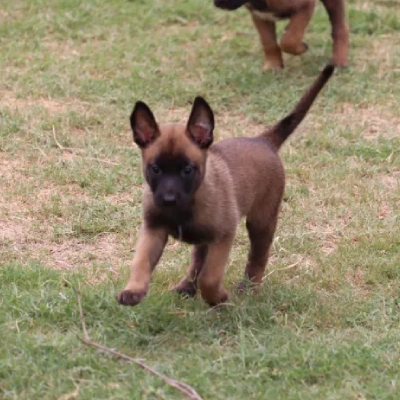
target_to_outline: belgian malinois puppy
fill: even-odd
[[[278,154],[279,148],[304,118],[316,97],[334,71],[334,67],[329,65],[324,68],[315,82],[288,116],[256,137],[225,139],[213,145],[214,115],[208,103],[200,96],[195,99],[187,124],[158,124],[152,112],[144,102],[137,102],[130,117],[134,140],[141,150],[143,171],[146,182],[143,205],[144,219],[138,239],[129,279],[125,289],[116,297],[119,303],[125,305],[136,305],[147,295],[151,275],[161,256],[169,235],[184,242],[194,245],[187,275],[173,290],[194,297],[198,288],[204,300],[211,306],[227,301],[228,295],[222,284],[228,258],[240,217],[246,217],[246,225],[250,241],[250,248],[243,284],[247,282],[256,285],[261,284],[277,222],[277,218],[285,184],[284,170]]]
[[[266,60],[263,68],[264,70],[271,69],[283,68],[282,51],[294,55],[302,55],[309,47],[303,42],[303,38],[306,28],[310,21],[316,4],[316,0],[214,0],[215,6],[222,9],[231,10],[237,9],[244,5],[247,7],[250,12],[254,24],[258,31],[262,46],[264,50]],[[348,61],[349,31],[345,16],[345,11],[344,0],[321,0],[327,11],[332,27],[333,49],[333,54],[332,63],[337,66],[346,66]],[[275,22],[284,19],[290,20],[281,39],[280,47],[277,42]]]

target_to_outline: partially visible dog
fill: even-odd
[[[227,10],[235,10],[244,5],[249,9],[254,24],[257,29],[265,55],[265,59],[264,70],[271,69],[283,68],[282,51],[290,54],[297,55],[303,54],[309,47],[303,41],[306,28],[310,21],[314,11],[316,0],[213,0],[216,7]],[[321,0],[327,11],[332,27],[333,49],[333,54],[332,63],[337,66],[347,66],[348,61],[349,31],[345,16],[345,11],[344,0]],[[277,42],[275,22],[284,19],[290,20],[283,35],[279,46]]]
[[[200,96],[195,99],[187,124],[172,124],[158,125],[152,112],[144,102],[137,102],[130,118],[134,140],[141,150],[143,171],[146,182],[143,205],[144,219],[138,239],[129,279],[125,289],[116,297],[119,303],[125,305],[137,305],[148,292],[151,275],[162,254],[169,235],[194,246],[187,276],[174,288],[178,292],[193,297],[199,289],[204,300],[211,306],[227,301],[228,295],[222,283],[230,251],[240,219],[245,216],[250,243],[250,249],[242,287],[247,281],[255,285],[261,284],[277,222],[278,214],[285,186],[284,170],[277,151],[303,119],[320,91],[333,73],[335,67],[327,66],[290,114],[257,137],[225,139],[213,145],[214,115],[208,103]]]

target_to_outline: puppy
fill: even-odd
[[[285,186],[284,170],[278,154],[278,149],[304,118],[316,97],[334,71],[334,67],[329,65],[324,68],[315,82],[288,116],[256,137],[225,139],[213,145],[214,115],[208,103],[200,96],[195,99],[187,124],[170,124],[158,125],[152,112],[144,102],[137,102],[130,117],[134,140],[141,150],[143,171],[146,182],[143,205],[143,223],[139,235],[128,282],[125,288],[116,298],[121,305],[135,305],[141,302],[148,291],[151,274],[161,256],[169,235],[179,240],[193,245],[190,265],[185,278],[173,289],[177,292],[193,297],[199,288],[202,298],[211,306],[227,301],[228,295],[222,283],[229,254],[240,219],[246,216],[246,226],[250,241],[250,249],[242,286],[248,281],[255,285],[261,284],[277,222],[278,214]]]
[[[264,50],[266,60],[263,69],[265,70],[283,68],[282,51],[290,54],[297,55],[303,54],[309,47],[303,42],[303,38],[306,28],[310,21],[314,11],[316,0],[214,0],[215,6],[222,9],[231,10],[237,9],[244,5],[249,9],[254,24],[258,32],[262,46]],[[344,0],[321,0],[328,13],[332,28],[333,48],[333,54],[332,63],[337,66],[347,66],[348,60],[349,34],[349,29],[346,22]],[[288,19],[290,20],[281,39],[280,47],[277,43],[275,26],[275,22],[283,19]]]

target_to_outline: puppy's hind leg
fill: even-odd
[[[236,287],[240,291],[245,290],[248,283],[251,285],[258,285],[262,283],[262,281],[269,256],[269,252],[272,242],[277,223],[277,217],[272,218],[274,219],[268,221],[268,224],[260,225],[259,221],[252,221],[248,219],[246,221],[246,226],[250,241],[250,250],[248,256],[248,260],[245,271],[244,280]]]
[[[206,245],[200,245],[192,247],[191,258],[191,262],[186,275],[178,284],[171,289],[171,290],[188,297],[195,297],[197,290],[197,280],[200,272],[204,264],[207,254],[208,249]]]
[[[321,0],[325,7],[327,11],[332,27],[333,49],[333,57],[332,61],[335,65],[344,67],[347,66],[348,60],[349,36],[349,28],[346,21],[344,0]]]
[[[303,38],[307,27],[312,17],[315,7],[315,0],[311,0],[309,3],[291,17],[290,21],[287,26],[281,40],[281,48],[284,52],[295,55],[300,55],[308,50],[307,44],[303,42]]]

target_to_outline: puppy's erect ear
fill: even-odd
[[[211,108],[205,100],[201,97],[196,97],[194,102],[190,116],[187,125],[187,131],[189,136],[195,143],[199,147],[204,149],[208,148],[212,144],[213,140],[214,120],[214,116],[213,112]]]
[[[136,144],[142,149],[143,149],[153,142],[160,134],[158,126],[154,116],[152,112],[148,106],[144,102],[138,101],[135,105],[130,118],[130,122],[133,133],[133,137]]]

